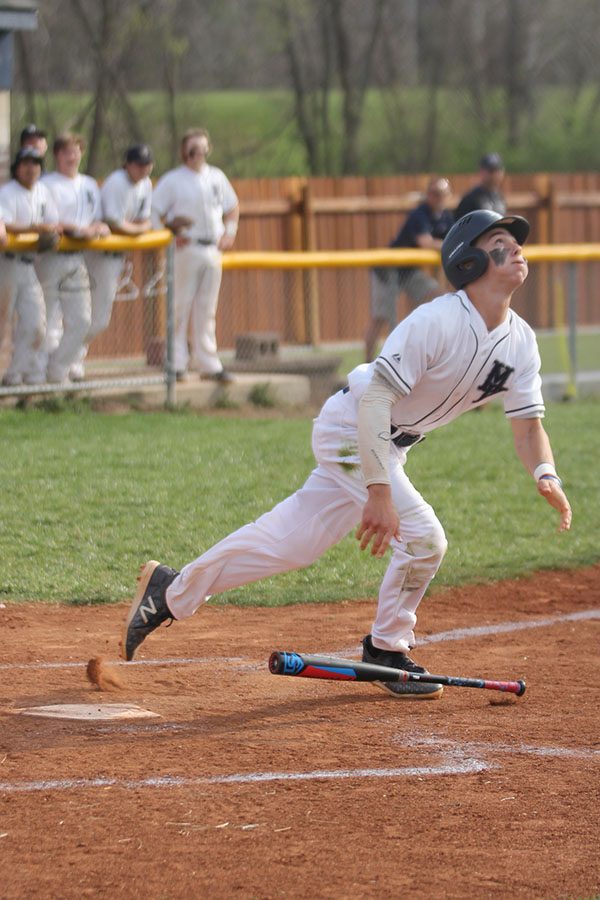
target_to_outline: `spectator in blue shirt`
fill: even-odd
[[[366,362],[370,362],[375,358],[378,339],[384,327],[391,331],[397,323],[397,297],[400,292],[405,292],[414,307],[440,294],[442,289],[440,283],[418,268],[412,267],[395,268],[391,267],[378,267],[371,271],[371,317],[365,339]],[[403,226],[389,246],[395,248],[440,249],[443,239],[454,223],[453,213],[445,207],[452,191],[447,179],[436,177],[429,182],[424,202],[409,214]]]

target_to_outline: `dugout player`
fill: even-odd
[[[404,468],[408,452],[431,431],[498,397],[512,428],[516,453],[532,478],[538,493],[559,513],[559,531],[570,529],[571,509],[555,468],[551,447],[542,423],[544,407],[541,391],[540,360],[534,331],[510,308],[512,295],[524,282],[529,271],[522,250],[530,229],[527,220],[516,216],[504,217],[491,211],[477,211],[456,222],[442,244],[442,260],[445,273],[454,290],[418,307],[394,329],[374,363],[360,365],[350,373],[347,386],[326,401],[313,428],[313,450],[318,464],[302,487],[260,518],[229,535],[179,572],[153,561],[145,564],[125,625],[120,652],[129,661],[145,637],[167,618],[181,619],[191,616],[210,596],[271,575],[309,565],[354,528],[361,548],[380,558],[391,545],[391,558],[380,588],[377,610],[370,634],[363,639],[363,661],[420,673],[426,671],[407,655],[415,643],[416,610],[445,553],[447,544],[443,529],[432,508],[410,482]],[[442,686],[419,683],[378,683],[380,687],[399,698],[430,699],[441,696]]]
[[[143,234],[151,229],[152,183],[150,177],[153,167],[153,155],[149,145],[142,143],[132,144],[126,151],[123,166],[107,176],[100,189],[102,218],[113,234],[135,236]],[[85,377],[84,361],[90,342],[108,327],[124,261],[124,253],[92,251],[88,250],[84,255],[90,279],[91,299],[91,323],[85,342],[75,362],[71,365],[69,373],[71,381],[82,381]]]
[[[503,161],[498,153],[493,152],[485,155],[480,159],[479,176],[479,182],[462,197],[454,213],[456,221],[468,213],[480,209],[492,210],[502,215],[506,214],[506,203],[502,188],[505,176],[505,169]]]
[[[35,252],[5,252],[0,255],[0,342],[12,315],[16,313],[11,361],[2,379],[3,386],[41,383],[45,378],[37,371],[36,355],[44,339],[46,328],[44,298],[34,265]],[[17,152],[11,170],[12,177],[0,190],[0,208],[8,233],[14,234],[33,233],[59,238],[58,215],[50,193],[40,180],[43,157],[33,146],[25,146]]]
[[[38,368],[45,373],[48,382],[62,383],[68,379],[70,367],[80,357],[91,323],[91,297],[89,276],[83,253],[77,251],[45,254],[37,266],[46,304],[47,332],[45,346],[39,355]],[[43,177],[42,182],[49,190],[56,205],[62,230],[67,236],[84,240],[107,236],[110,228],[101,220],[101,205],[99,188],[94,178],[79,172],[85,146],[84,138],[68,132],[56,138],[53,147],[55,171]]]
[[[220,169],[208,164],[207,160],[212,148],[208,132],[202,129],[192,129],[183,136],[181,143],[182,165],[168,172],[160,178],[153,192],[153,220],[156,227],[165,225],[174,231],[176,244],[174,267],[175,343],[175,367],[178,381],[185,380],[189,364],[199,372],[201,377],[223,382],[232,381],[232,376],[224,370],[217,353],[216,330],[216,316],[222,273],[222,252],[232,248],[237,234],[239,215],[238,198],[230,182]],[[188,347],[188,330],[191,338],[191,361]]]

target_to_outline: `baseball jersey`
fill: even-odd
[[[100,189],[103,219],[114,222],[139,222],[149,219],[151,215],[152,193],[152,183],[150,177],[144,177],[136,183],[132,182],[125,169],[121,168],[111,173],[105,180]]]
[[[152,200],[153,224],[157,227],[161,219],[167,222],[179,216],[184,216],[192,220],[193,224],[180,233],[193,240],[207,241],[217,244],[224,231],[223,215],[232,211],[238,205],[238,198],[231,184],[223,172],[214,166],[204,165],[198,173],[185,164],[162,175],[155,187]]]
[[[24,187],[16,180],[12,179],[0,188],[0,216],[6,224],[11,225],[25,226],[41,224],[56,224],[59,220],[57,210],[52,197],[46,186],[41,181],[37,181],[31,190]]]
[[[520,316],[510,309],[504,322],[491,331],[463,290],[441,296],[418,307],[395,328],[388,337],[379,356],[373,363],[357,367],[349,376],[349,385],[353,395],[358,398],[364,393],[374,371],[380,373],[400,395],[391,408],[392,435],[403,432],[422,435],[450,422],[463,413],[495,398],[502,398],[506,417],[512,418],[543,418],[544,406],[541,392],[540,359],[534,332]]]
[[[86,227],[102,218],[100,192],[96,181],[90,175],[77,174],[73,179],[58,172],[53,172],[42,177],[41,181],[50,191],[57,208],[60,222],[66,225],[73,226],[77,229]]]

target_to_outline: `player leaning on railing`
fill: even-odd
[[[415,642],[416,609],[442,561],[447,546],[443,529],[430,505],[422,498],[404,471],[407,452],[431,431],[496,397],[501,397],[513,431],[516,453],[535,480],[538,493],[559,512],[559,531],[570,529],[571,509],[555,469],[549,440],[541,423],[544,407],[541,393],[540,362],[534,331],[510,308],[512,295],[525,281],[529,268],[521,250],[530,230],[524,218],[480,210],[462,217],[451,229],[441,247],[445,274],[455,290],[419,307],[392,331],[376,361],[358,367],[349,374],[348,386],[327,400],[313,426],[313,448],[318,463],[303,487],[253,523],[244,526],[178,572],[152,561],[144,565],[124,629],[121,654],[130,661],[145,637],[166,619],[190,617],[210,596],[271,575],[309,565],[356,526],[361,548],[380,558],[391,545],[391,559],[380,588],[377,611],[370,634],[363,639],[363,661],[420,673],[426,671],[406,655]],[[443,688],[438,684],[382,682],[378,685],[397,697],[423,699],[440,697]]]

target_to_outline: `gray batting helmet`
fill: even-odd
[[[476,210],[460,218],[452,227],[444,239],[441,250],[443,269],[448,280],[455,288],[459,289],[481,277],[487,269],[489,262],[489,255],[481,249],[473,246],[477,239],[486,232],[496,227],[504,228],[510,232],[520,245],[524,244],[528,236],[530,228],[528,221],[521,216],[504,216],[492,210]]]

